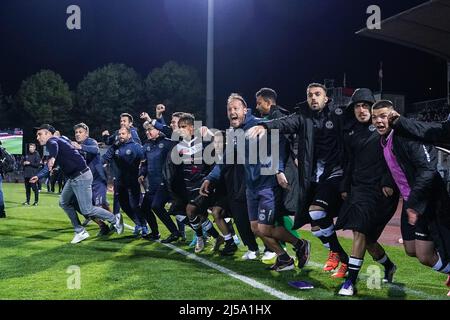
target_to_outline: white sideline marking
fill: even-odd
[[[161,244],[185,256],[190,259],[194,260],[212,268],[218,271],[230,276],[247,284],[254,288],[259,289],[273,296],[282,300],[304,300],[299,298],[288,295],[282,292],[272,288],[257,281],[248,277],[239,274],[231,270],[214,263],[198,256],[190,253],[173,245],[169,244]]]
[[[300,298],[294,297],[267,286],[255,280],[245,276],[243,276],[231,270],[209,261],[194,254],[192,254],[171,244],[161,244],[191,259],[206,265],[221,272],[248,284],[253,287],[260,289],[282,300],[305,300]],[[430,294],[417,290],[412,289],[394,284],[382,284],[388,286],[394,289],[408,294],[417,296],[428,300],[429,298],[443,300],[444,298],[440,296]],[[310,260],[306,266],[307,267],[319,268],[322,269],[324,265]],[[367,279],[367,276],[361,274],[360,279]]]

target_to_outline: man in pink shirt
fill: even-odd
[[[378,132],[382,137],[381,142],[385,159],[387,164],[404,200],[401,229],[406,253],[410,256],[416,257],[423,264],[430,267],[434,270],[449,275],[450,273],[450,213],[448,209],[450,205],[450,199],[442,179],[437,169],[437,152],[435,148],[396,134],[389,123],[389,116],[394,109],[392,101],[383,100],[374,104],[372,108],[372,120]]]

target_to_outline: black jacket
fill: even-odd
[[[40,170],[40,165],[41,159],[40,154],[36,151],[33,153],[27,153],[25,156],[23,162],[28,161],[31,163],[27,165],[24,165],[24,178],[30,178],[36,176],[37,174]]]
[[[280,146],[281,150],[285,150],[288,154],[292,154],[293,149],[297,149],[295,145],[296,141],[296,136],[291,134],[287,135],[285,135],[284,138],[280,137]],[[290,115],[289,111],[277,105],[273,105],[270,109],[269,114],[264,117],[264,119],[269,120],[273,120],[283,118]]]
[[[174,142],[174,144],[170,152],[167,154],[167,158],[163,167],[162,172],[163,180],[172,199],[178,202],[185,202],[193,199],[189,199],[189,190],[188,192],[186,181],[184,181],[184,170],[190,166],[183,163],[177,164],[172,161],[172,155],[176,155],[177,151],[177,145],[179,144]],[[211,170],[212,166],[207,164],[202,160],[202,164],[197,166],[200,171],[201,171],[198,177],[202,176],[206,176]],[[207,147],[208,143],[202,142],[202,156],[203,154],[203,150]],[[200,187],[204,179],[202,178],[195,182],[198,183],[198,187]],[[196,154],[190,157],[193,159]],[[190,184],[194,181],[189,181]]]
[[[313,111],[308,107],[302,108],[294,115],[260,124],[269,129],[279,129],[281,134],[297,134],[298,150],[299,193],[298,195],[299,209],[296,213],[293,229],[297,229],[309,222],[309,215],[308,213],[310,204],[306,200],[310,198],[311,186],[314,181],[313,175],[316,164],[315,154],[316,142],[315,132],[320,132],[322,137],[329,138],[336,137],[336,145],[335,150],[331,150],[336,156],[336,163],[325,163],[324,172],[320,178],[320,182],[325,180],[335,173],[339,166],[342,171],[344,160],[343,133],[344,115],[342,108],[334,108],[331,102],[319,113]]]
[[[282,189],[283,196],[282,194],[284,209],[287,210],[293,216],[298,210],[298,204],[297,195],[299,191],[298,171],[294,161],[297,155],[298,149],[297,138],[295,134],[290,134],[288,135],[280,136],[280,145],[279,143],[280,150],[286,154],[285,172],[284,172],[289,183],[289,189]],[[289,115],[289,111],[277,105],[273,105],[270,109],[269,114],[264,118],[268,120],[273,120],[283,118]]]
[[[351,110],[351,115],[347,113],[347,117],[344,126],[344,142],[345,158],[344,177],[341,183],[340,192],[350,192],[352,186],[375,186],[379,191],[383,187],[388,187],[396,190],[396,187],[386,163],[380,141],[382,137],[376,132],[376,127],[371,124],[371,122],[363,124],[358,122],[353,115],[353,110]]]
[[[412,120],[404,117],[400,117],[393,125],[396,134],[404,136],[413,139],[417,139],[426,143],[435,144],[442,147],[447,148],[450,146],[450,120],[440,123],[429,123]]]
[[[277,105],[272,105],[274,106],[271,106],[269,113],[266,118],[269,120],[277,119],[282,118],[289,115],[290,114],[289,111]]]
[[[442,178],[437,170],[437,151],[434,147],[394,134],[393,141],[393,152],[407,179],[411,190],[409,198],[404,204],[405,209],[411,208],[421,215],[427,214],[426,219],[431,222],[437,218],[448,225],[450,213],[448,206],[450,199]],[[426,210],[431,207],[435,209],[431,210]]]

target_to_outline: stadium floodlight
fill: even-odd
[[[208,14],[207,49],[207,71],[206,80],[207,84],[206,89],[206,115],[207,127],[212,128],[214,127],[214,0],[208,0]]]

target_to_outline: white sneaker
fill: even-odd
[[[121,214],[120,213],[116,215],[116,224],[115,222],[114,226],[118,234],[122,234],[124,230],[123,219]]]
[[[263,257],[260,259],[263,261],[269,261],[275,259],[277,256],[275,252],[267,251],[265,251]]]
[[[195,253],[199,253],[203,251],[205,246],[203,237],[197,237],[197,240],[195,248]]]
[[[254,260],[258,259],[258,257],[260,253],[259,251],[249,251],[251,250],[247,251],[242,257],[242,260]]]
[[[79,243],[80,242],[84,240],[89,237],[89,233],[85,230],[81,231],[83,232],[78,233],[77,232],[71,242],[73,244]]]
[[[347,280],[342,286],[338,294],[342,296],[353,296],[356,294],[356,290],[353,284],[350,280]]]

